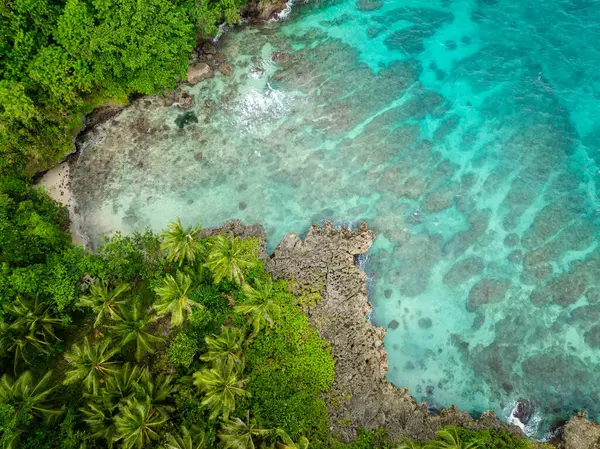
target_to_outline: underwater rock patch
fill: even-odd
[[[371,11],[376,10],[382,7],[383,5],[383,1],[381,0],[358,0],[356,3],[356,8],[363,11]]]
[[[504,243],[505,246],[510,248],[515,246],[519,243],[519,239],[520,240],[518,235],[514,233],[510,233],[512,234],[508,234],[505,238]]]
[[[440,236],[433,235],[428,237],[423,235],[414,235],[409,241],[402,245],[396,245],[394,249],[394,256],[398,261],[401,268],[395,272],[395,280],[399,285],[400,292],[404,295],[409,296],[417,296],[427,287],[432,267],[440,260],[441,244],[441,240]]]
[[[418,326],[423,329],[428,329],[432,327],[432,320],[429,318],[420,318],[418,321]]]
[[[585,332],[584,337],[585,342],[591,347],[594,348],[600,348],[600,325],[595,325],[597,326],[592,327],[589,331]]]
[[[443,276],[443,281],[446,285],[454,287],[466,282],[474,276],[483,272],[484,267],[484,263],[482,258],[478,256],[472,256],[456,262],[447,273]]]
[[[585,293],[585,295],[589,303],[593,304],[599,301],[600,299],[600,289],[593,287],[588,289]]]
[[[483,279],[474,285],[469,294],[467,302],[467,308],[470,312],[474,312],[479,307],[485,304],[500,302],[504,300],[507,291],[511,284],[510,280],[502,279]]]
[[[179,129],[182,129],[189,124],[194,123],[198,123],[199,121],[197,115],[192,111],[188,111],[178,116],[175,120],[175,124],[177,125]]]
[[[520,250],[516,250],[508,254],[507,258],[511,263],[516,264],[521,264],[523,261],[523,252]]]
[[[424,211],[429,212],[438,212],[452,207],[455,195],[459,193],[460,189],[460,184],[453,182],[448,185],[446,185],[439,189],[427,195],[421,206]]]

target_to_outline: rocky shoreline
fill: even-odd
[[[485,429],[502,429],[525,437],[518,426],[501,421],[492,410],[485,413],[477,420],[467,413],[451,407],[434,414],[423,404],[417,403],[406,388],[398,388],[386,380],[388,365],[383,342],[386,330],[373,325],[367,318],[371,310],[366,291],[366,275],[357,264],[358,257],[367,252],[376,236],[363,222],[357,230],[337,229],[328,221],[321,227],[312,224],[304,240],[294,233],[287,234],[270,256],[266,250],[266,235],[260,224],[245,226],[238,220],[233,220],[218,228],[206,230],[205,235],[224,233],[236,235],[241,238],[257,237],[261,240],[260,255],[268,271],[276,278],[291,281],[295,294],[304,306],[312,324],[331,347],[335,363],[336,377],[332,388],[326,399],[332,432],[344,442],[353,441],[360,426],[370,430],[385,428],[392,439],[398,441],[403,437],[424,441],[433,438],[436,431],[447,425],[460,426],[476,430]],[[552,443],[559,449],[600,449],[600,425],[587,421],[587,414],[583,410],[558,431]],[[532,447],[543,447],[542,443],[531,442]]]
[[[175,105],[184,111],[192,106],[193,99],[180,87],[184,84],[193,85],[206,79],[212,78],[217,71],[225,76],[233,76],[233,66],[226,61],[224,55],[217,49],[216,40],[203,38],[198,34],[196,44],[189,61],[187,78],[180,81],[174,89],[165,91],[163,97],[166,105]],[[285,16],[291,8],[291,0],[248,0],[241,12],[242,23],[250,25],[259,25],[269,22],[278,20]],[[78,134],[73,140],[73,151],[65,156],[61,163],[68,163],[80,149],[77,143],[85,134],[95,127],[112,119],[136,100],[143,101],[144,96],[135,96],[126,104],[109,102],[98,107],[83,118],[83,125]],[[40,177],[45,173],[37,173],[36,178]]]

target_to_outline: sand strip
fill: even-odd
[[[86,246],[86,240],[79,234],[76,222],[75,206],[76,204],[72,194],[70,176],[70,167],[68,162],[63,162],[46,173],[37,184],[43,187],[51,198],[68,208],[70,223],[69,231],[72,236],[72,241],[74,245]]]

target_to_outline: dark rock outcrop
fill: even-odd
[[[522,423],[522,424],[527,425],[531,419],[535,411],[535,407],[532,401],[524,399],[520,399],[517,403],[516,408],[512,415]]]

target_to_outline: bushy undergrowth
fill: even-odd
[[[1,375],[0,390],[0,440],[2,447],[175,447],[189,437],[196,446],[204,437],[204,448],[244,442],[244,429],[249,429],[256,444],[274,444],[288,438],[328,442],[329,436],[326,407],[321,397],[333,382],[334,366],[328,347],[309,324],[285,282],[273,282],[257,257],[258,242],[254,239],[243,241],[227,236],[200,238],[200,228],[186,228],[176,222],[161,236],[147,232],[127,237],[117,233],[93,254],[71,245],[64,210],[37,190],[17,181],[2,188],[0,257],[3,273],[0,295],[3,317],[0,326]]]

